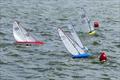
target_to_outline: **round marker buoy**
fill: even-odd
[[[105,52],[103,51],[102,51],[100,56],[99,59],[100,62],[106,62],[107,60],[107,56]]]
[[[94,28],[99,28],[99,23],[100,22],[96,21],[94,23]]]

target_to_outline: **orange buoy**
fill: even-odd
[[[99,28],[99,23],[100,22],[96,21],[94,23],[94,28]]]
[[[107,60],[107,56],[105,52],[103,51],[102,50],[100,57],[99,58],[100,62],[106,62]]]

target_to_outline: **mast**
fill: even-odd
[[[88,26],[91,32],[92,30],[90,24],[90,20],[88,18],[87,16],[86,18],[87,14],[87,13],[84,8],[81,8],[84,12],[88,25]]]

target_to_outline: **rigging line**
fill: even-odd
[[[18,24],[19,28],[20,28],[21,32],[23,32],[23,36],[25,40],[26,38],[26,41],[28,41],[27,37],[24,35],[26,35],[24,31],[23,30],[23,28],[21,24]],[[28,33],[28,32],[27,31],[27,33]]]
[[[25,30],[28,35],[31,36],[33,39],[35,39],[35,41],[37,41],[37,39],[34,36],[31,35],[30,32],[28,32]],[[23,26],[20,23],[21,29],[24,29]],[[27,39],[27,36],[26,39]],[[23,32],[24,32],[24,31]],[[24,33],[25,34],[25,33]],[[25,37],[25,36],[24,37]]]
[[[77,35],[77,33],[75,31],[74,25],[72,23],[71,21],[71,25],[72,24],[75,34]],[[74,39],[73,41],[81,48],[82,48]],[[84,49],[84,46],[83,47]]]
[[[90,26],[90,21],[86,16],[87,24],[88,22],[88,26],[90,30],[91,32],[92,30]],[[84,12],[85,14],[85,17],[87,13],[83,7],[81,8]]]
[[[80,54],[79,50],[76,48],[74,43],[73,43],[71,38],[69,37],[62,31],[68,39],[72,44],[79,54]]]
[[[76,50],[78,51],[79,55],[81,52],[75,47],[75,44],[79,47],[81,48],[75,41],[66,35],[66,36],[72,44]],[[72,41],[73,41],[73,42]],[[74,42],[74,43],[73,42]],[[82,50],[82,49],[81,49]],[[83,51],[84,51],[84,50]]]
[[[37,37],[35,37],[31,34],[30,34],[33,39],[35,39],[35,41],[39,41],[35,38]]]
[[[21,26],[20,28],[20,23],[16,21],[17,25],[20,30],[20,31],[24,33],[22,30]],[[23,34],[23,38],[26,39],[24,35]]]

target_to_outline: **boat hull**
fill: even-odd
[[[92,31],[88,33],[90,36],[97,34],[96,33],[96,31]]]
[[[83,53],[85,54],[73,55],[72,54],[72,58],[87,58],[91,56],[93,56],[89,53]]]
[[[25,42],[21,41],[16,41],[17,44],[24,44],[37,45],[41,45],[46,44],[44,42],[40,41],[33,42],[23,41]]]

